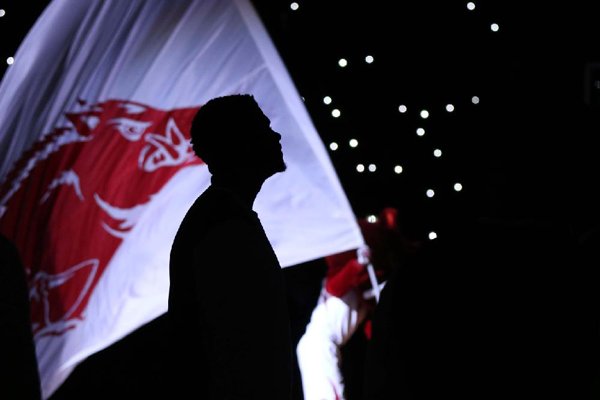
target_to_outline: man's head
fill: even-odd
[[[191,130],[192,144],[195,152],[208,166],[212,174],[235,173],[255,174],[265,179],[278,172],[284,171],[286,167],[284,162],[280,143],[281,135],[271,129],[270,122],[251,95],[231,95],[212,99],[202,106],[193,119]]]

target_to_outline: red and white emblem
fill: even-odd
[[[188,166],[202,163],[192,152],[188,134],[192,119],[198,108],[187,108],[164,111],[131,101],[110,100],[90,105],[80,100],[80,111],[65,114],[69,123],[42,137],[29,152],[24,153],[0,187],[0,232],[16,244],[28,273],[33,328],[35,336],[60,335],[75,327],[85,316],[84,312],[90,296],[116,250],[142,215],[153,194],[159,191],[177,171]]]

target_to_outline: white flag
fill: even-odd
[[[210,184],[207,168],[191,151],[188,129],[196,109],[213,97],[236,93],[252,93],[281,136],[288,171],[268,179],[254,204],[282,266],[289,266],[363,245],[360,230],[322,143],[281,60],[250,2],[242,0],[130,1],[53,0],[23,42],[0,87],[0,231],[17,245],[28,273],[33,325],[44,398],[50,397],[78,363],[166,311],[169,285],[168,270],[170,246],[181,220],[194,199]]]

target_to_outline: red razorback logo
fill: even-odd
[[[85,316],[84,311],[95,286],[119,245],[135,225],[154,193],[158,192],[178,170],[202,162],[192,152],[188,132],[198,107],[165,111],[134,102],[118,100],[110,100],[90,105],[80,100],[79,111],[65,114],[68,123],[43,137],[21,157],[0,187],[0,231],[16,245],[28,274],[34,335],[59,335],[75,327]]]

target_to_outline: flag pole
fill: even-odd
[[[377,303],[379,302],[380,292],[380,286],[377,280],[374,267],[370,260],[370,248],[366,245],[357,250],[357,259],[359,263],[366,266],[369,277],[372,287],[372,291],[374,296]]]

